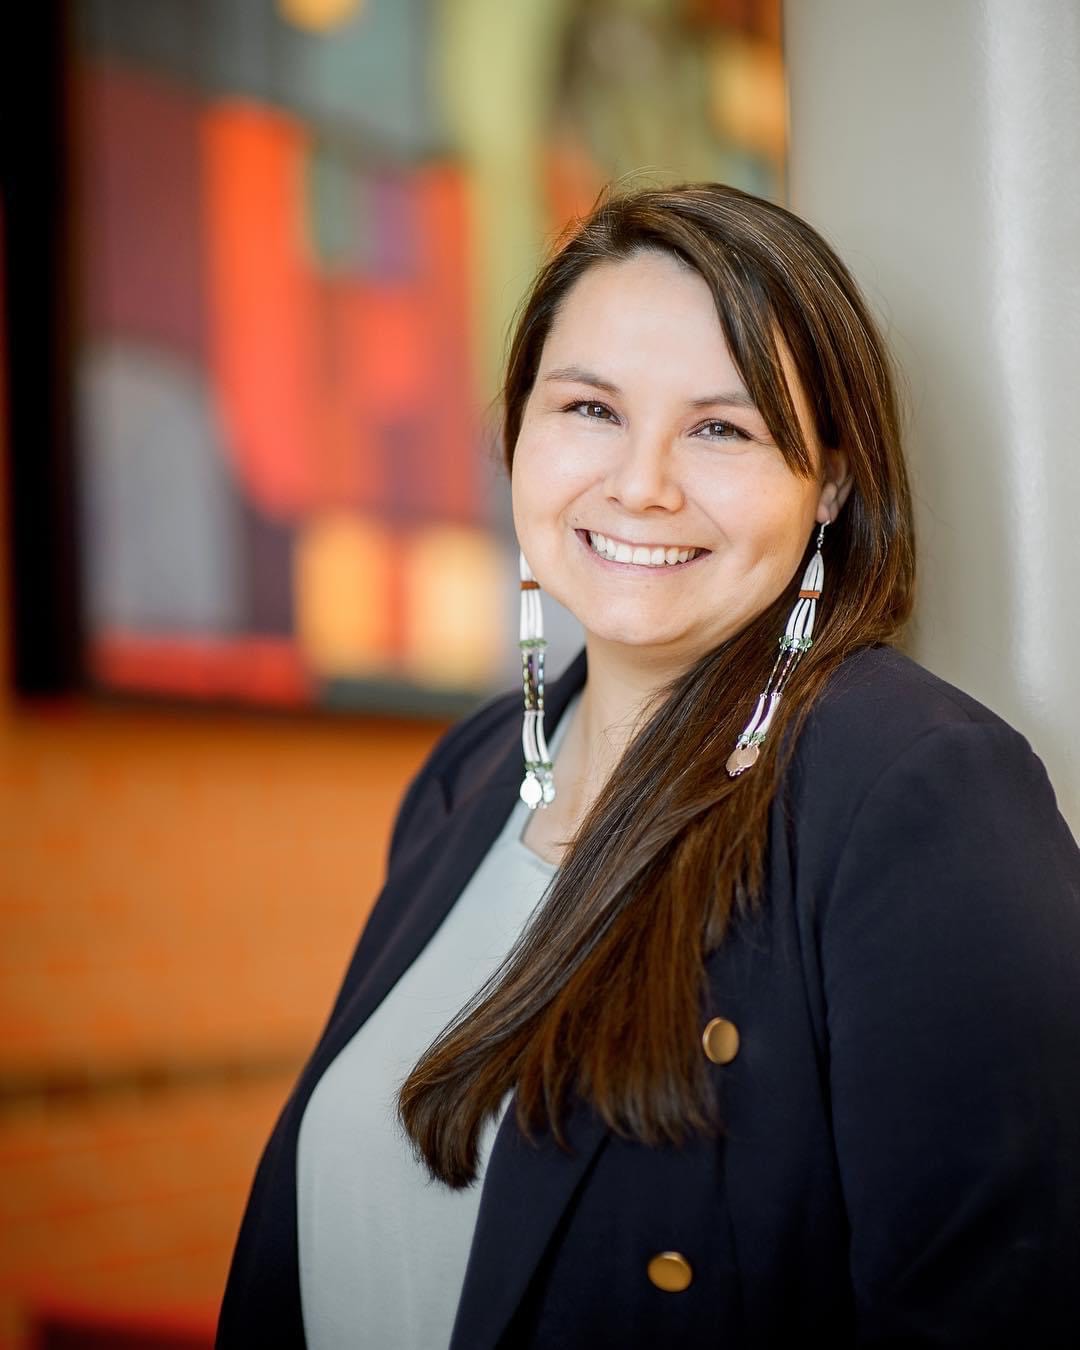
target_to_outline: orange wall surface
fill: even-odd
[[[106,1318],[158,1320],[210,1336],[252,1170],[294,1074],[321,1027],[359,931],[380,885],[389,830],[401,794],[441,727],[375,719],[305,720],[97,705],[83,701],[17,706],[9,692],[7,652],[0,653],[0,1350],[19,1348],[42,1308]],[[0,573],[0,632],[7,633],[7,581]]]

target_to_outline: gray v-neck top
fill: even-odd
[[[480,1199],[484,1171],[500,1118],[489,1123],[481,1139],[478,1181],[459,1192],[431,1180],[416,1159],[395,1115],[396,1092],[423,1051],[499,966],[531,918],[557,869],[521,842],[529,809],[520,802],[434,936],[379,1006],[329,1066],[311,1094],[299,1129],[297,1166],[299,1275],[305,1337],[310,1350],[437,1350],[449,1343]],[[576,696],[563,714],[550,744],[553,758],[577,705]]]

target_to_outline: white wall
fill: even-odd
[[[1064,815],[1080,832],[1080,2],[1076,0],[785,0],[785,44],[790,84],[790,207],[823,232],[852,269],[880,315],[910,386],[909,452],[915,483],[920,574],[917,616],[908,648],[918,661],[981,699],[1025,733],[1048,767]]]

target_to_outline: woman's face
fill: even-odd
[[[540,585],[578,617],[591,639],[637,649],[642,657],[685,666],[746,626],[783,592],[798,567],[815,524],[834,518],[847,466],[840,452],[831,452],[826,466],[813,433],[809,411],[786,349],[781,352],[804,434],[815,455],[816,476],[804,479],[790,471],[757,409],[751,403],[726,346],[710,291],[702,277],[667,254],[649,251],[620,262],[595,264],[570,290],[548,336],[517,440],[512,477],[513,510],[518,539]]]

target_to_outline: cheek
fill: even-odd
[[[545,476],[539,471],[543,458],[534,452],[536,448],[520,439],[515,452],[511,476],[511,493],[514,518],[520,524],[528,523],[540,508],[545,494]]]
[[[746,537],[757,535],[768,537],[779,536],[807,521],[807,529],[816,509],[819,488],[815,481],[796,478],[782,463],[774,463],[768,455],[749,455],[694,464],[682,481],[688,501],[694,502],[709,515]]]
[[[768,509],[762,513],[759,522],[761,538],[770,545],[770,550],[782,553],[801,552],[808,537],[814,511],[814,501],[805,494],[788,492],[785,496],[778,494],[768,501]]]
[[[511,478],[511,503],[513,520],[518,541],[536,566],[536,537],[538,525],[550,511],[547,496],[548,483],[540,469],[542,458],[530,452],[528,447],[519,441],[515,454]]]
[[[775,535],[774,564],[779,590],[783,588],[797,572],[801,573],[802,562],[813,533],[817,498],[816,494],[804,495],[793,503],[790,511],[782,522],[778,524]]]
[[[720,527],[733,563],[755,572],[762,569],[770,575],[791,572],[804,552],[813,528],[818,492],[816,485],[792,480],[786,475],[752,475],[742,484],[730,484],[732,490],[719,498],[714,494],[709,513]]]
[[[551,523],[558,514],[569,506],[587,489],[590,479],[588,458],[575,451],[568,438],[534,433],[527,435],[523,432],[516,447],[511,478],[512,505],[515,522],[520,529],[534,528],[546,522]]]

